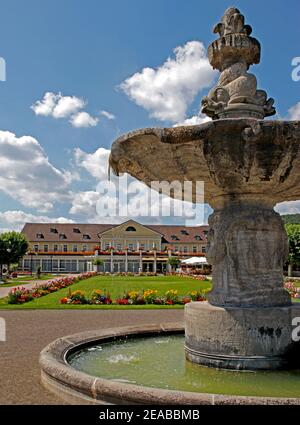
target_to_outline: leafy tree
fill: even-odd
[[[98,266],[103,264],[103,260],[99,258],[95,258],[94,260],[93,258],[92,264]]]
[[[9,271],[10,264],[14,263],[18,263],[19,261],[25,254],[28,249],[29,244],[24,234],[19,232],[11,231],[9,232],[5,232],[0,235],[0,257],[1,269],[3,264],[7,265]]]
[[[300,214],[284,214],[286,215],[282,215],[281,217],[285,225],[286,224],[300,224]]]
[[[95,258],[92,260],[92,264],[97,267],[97,271],[99,271],[99,266],[103,265],[104,263],[102,259],[98,258]]]
[[[300,265],[300,224],[286,224],[285,227],[288,237],[289,242],[288,269],[288,274],[290,277],[292,273],[292,269],[294,265]]]
[[[181,261],[180,260],[178,257],[170,257],[168,260],[168,264],[173,268],[171,269],[176,269],[180,264]]]

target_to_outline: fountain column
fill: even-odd
[[[222,191],[216,196],[211,196],[210,203],[215,212],[210,216],[207,257],[212,266],[213,289],[208,297],[209,303],[192,303],[185,309],[186,333],[186,356],[189,361],[209,366],[237,369],[275,369],[288,366],[291,361],[290,354],[293,343],[291,339],[293,311],[289,295],[283,286],[283,266],[288,254],[288,241],[281,218],[273,209],[277,201],[271,190],[262,192],[262,186],[274,181],[275,173],[274,167],[287,167],[270,143],[262,131],[262,119],[275,113],[274,100],[268,99],[265,91],[257,89],[257,78],[248,72],[249,66],[260,62],[260,43],[250,36],[252,28],[244,23],[244,16],[235,8],[229,8],[213,31],[221,36],[208,47],[208,57],[212,67],[218,69],[221,73],[217,84],[202,101],[202,112],[221,124],[225,117],[232,119],[232,129],[221,134],[207,142],[205,156],[212,179]],[[289,172],[286,168],[278,177],[278,183],[284,182]],[[248,126],[240,127],[241,119],[248,119]],[[218,136],[223,140],[218,145]],[[237,140],[235,132],[239,133]],[[273,160],[268,156],[273,154]]]

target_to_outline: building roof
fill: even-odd
[[[100,234],[107,230],[119,226],[119,224],[90,224],[56,223],[26,223],[23,228],[22,231],[30,242],[52,242],[65,243],[69,242],[80,243],[99,243],[99,238]],[[145,225],[146,227],[155,231],[163,235],[162,242],[171,244],[178,243],[189,243],[202,241],[206,242],[207,240],[205,232],[208,232],[208,226],[193,226],[193,227],[177,225]]]

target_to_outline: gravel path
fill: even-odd
[[[183,310],[132,310],[122,311],[118,310],[96,311],[66,311],[62,310],[8,311],[0,310],[0,316],[6,320],[7,334],[7,342],[0,342],[0,404],[64,404],[61,400],[43,388],[40,382],[40,371],[38,361],[40,351],[50,342],[60,337],[75,333],[99,328],[103,329],[112,327],[129,325],[158,323],[183,320]]]

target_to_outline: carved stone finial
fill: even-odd
[[[213,32],[217,33],[221,36],[208,47],[208,56],[210,63],[214,69],[218,69],[221,73],[218,83],[202,101],[202,112],[214,119],[234,117],[238,118],[242,117],[262,119],[267,116],[275,114],[274,101],[272,98],[268,99],[265,91],[261,90],[257,90],[257,81],[255,76],[247,72],[250,66],[260,62],[260,43],[254,38],[250,37],[252,30],[251,26],[245,24],[244,17],[237,8],[232,7],[227,9],[220,22],[214,27]]]
[[[244,17],[237,8],[231,7],[226,10],[224,15],[221,20],[221,22],[216,25],[213,30],[214,33],[219,33],[220,37],[230,34],[237,34],[237,33],[249,35],[251,34],[252,30],[251,26],[244,24]]]

